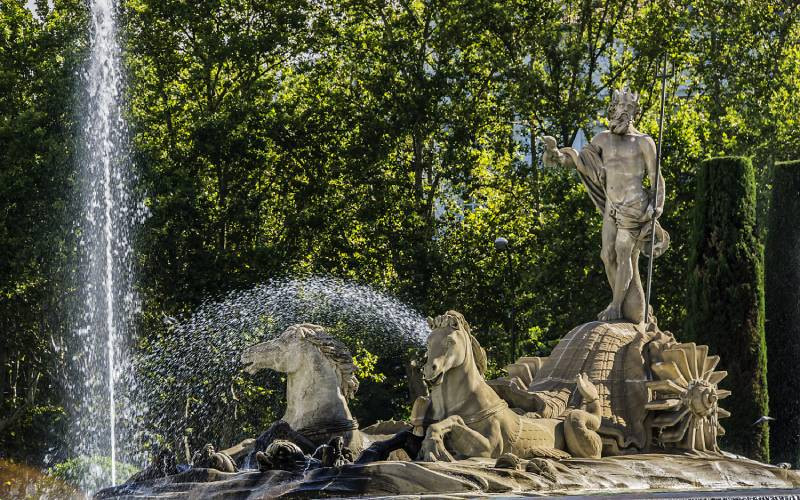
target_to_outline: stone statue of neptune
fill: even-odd
[[[545,165],[557,165],[575,167],[593,202],[603,217],[601,256],[612,292],[612,301],[597,317],[602,321],[625,319],[638,324],[645,319],[645,296],[638,268],[638,259],[640,251],[649,256],[651,233],[655,233],[654,257],[661,255],[669,245],[669,235],[657,222],[651,232],[652,219],[660,216],[663,210],[664,192],[663,176],[656,176],[657,163],[655,143],[651,137],[638,131],[633,124],[639,111],[638,94],[625,90],[615,90],[608,111],[609,129],[598,134],[579,152],[570,147],[558,148],[555,138],[548,136],[543,137],[545,148],[543,159]],[[647,190],[643,182],[646,176],[651,185]],[[658,177],[658,186],[654,181]]]

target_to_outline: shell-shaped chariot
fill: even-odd
[[[691,343],[678,343],[671,334],[657,329],[646,330],[638,325],[622,322],[590,322],[574,329],[561,340],[548,357],[522,357],[506,368],[509,376],[489,381],[494,390],[514,408],[545,418],[563,418],[570,411],[583,403],[576,389],[576,376],[585,372],[597,388],[602,408],[602,421],[599,433],[603,439],[603,455],[613,455],[671,449],[692,450],[715,453],[720,451],[716,439],[725,433],[718,420],[731,415],[717,404],[731,393],[716,386],[728,373],[716,370],[720,357],[708,355],[708,347]]]

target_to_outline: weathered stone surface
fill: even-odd
[[[644,406],[647,402],[648,394],[645,384],[647,380],[643,348],[649,342],[656,339],[656,335],[642,330],[632,323],[622,322],[615,323],[591,322],[574,329],[567,334],[547,358],[522,358],[509,368],[509,377],[488,382],[512,406],[550,418],[562,418],[572,404],[576,376],[586,372],[597,387],[601,408],[602,423],[599,432],[606,437],[617,437],[619,449],[632,445],[642,450],[647,444],[647,430],[644,424],[647,412]],[[527,368],[526,376],[519,376],[523,366]]]
[[[445,498],[488,496],[639,492],[643,495],[658,491],[757,489],[765,491],[800,487],[800,473],[724,453],[716,445],[716,435],[705,434],[706,419],[713,423],[726,413],[715,403],[726,394],[715,387],[726,373],[715,371],[719,357],[709,356],[707,347],[678,343],[670,334],[628,323],[589,323],[570,332],[547,358],[520,358],[494,391],[484,380],[485,354],[461,314],[451,311],[430,321],[432,329],[423,373],[431,391],[429,398],[419,398],[412,411],[410,431],[404,423],[397,428],[405,430],[392,439],[397,443],[416,442],[410,454],[427,462],[377,461],[362,460],[351,465],[344,456],[343,436],[327,444],[332,456],[311,458],[295,446],[290,467],[275,467],[275,460],[260,460],[261,470],[228,473],[210,468],[195,468],[180,474],[130,483],[99,492],[97,498],[315,498],[329,496],[411,496]],[[294,334],[319,334],[325,332],[302,325],[307,331],[288,332],[286,346],[259,345],[249,358],[255,367],[276,349],[303,347],[313,355],[317,347],[302,346]],[[628,454],[600,458],[601,437],[612,440],[621,433],[617,451]],[[645,453],[629,439],[644,432],[662,454]],[[497,394],[504,391],[523,398],[515,411]],[[380,424],[374,428],[395,429],[395,422]],[[389,454],[374,452],[368,459],[379,460]],[[313,397],[317,402],[343,399]],[[644,420],[646,429],[631,423]],[[332,383],[339,397],[341,384]],[[678,450],[693,450],[689,453],[666,453]],[[314,339],[333,345],[328,338]]]
[[[628,492],[652,490],[671,491],[789,488],[800,488],[800,474],[796,471],[783,469],[732,456],[701,457],[690,455],[649,454],[588,459],[547,460],[537,458],[535,467],[522,459],[522,470],[497,469],[493,459],[473,459],[446,463],[382,462],[364,465],[346,465],[341,468],[323,468],[295,474],[284,471],[225,473],[210,469],[196,469],[164,479],[103,490],[97,494],[97,498],[231,498],[254,499],[279,497],[298,498],[345,496],[445,495],[508,494],[513,493],[562,494]]]

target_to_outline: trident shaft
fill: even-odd
[[[666,93],[666,82],[668,77],[667,70],[668,54],[664,52],[663,70],[661,76],[662,80],[659,125],[659,131],[657,149],[657,163],[656,176],[654,186],[654,201],[653,199],[654,211],[658,204],[659,188],[660,179],[664,122]],[[652,285],[652,279],[654,263],[655,231],[656,218],[654,213],[651,223],[650,233],[651,237],[647,278],[646,300],[644,316],[644,322],[646,326],[649,323],[650,317],[650,309]]]

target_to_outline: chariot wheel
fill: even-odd
[[[651,392],[651,399],[646,405],[647,410],[653,413],[651,424],[655,443],[665,448],[675,448],[711,452],[720,452],[716,439],[724,434],[724,428],[719,424],[719,419],[729,417],[730,413],[718,405],[718,401],[727,397],[732,393],[717,387],[718,383],[727,376],[727,371],[714,371],[720,359],[719,356],[708,356],[708,346],[698,346],[694,343],[673,344],[662,352],[662,362],[652,364],[652,371],[656,379],[645,383]]]

